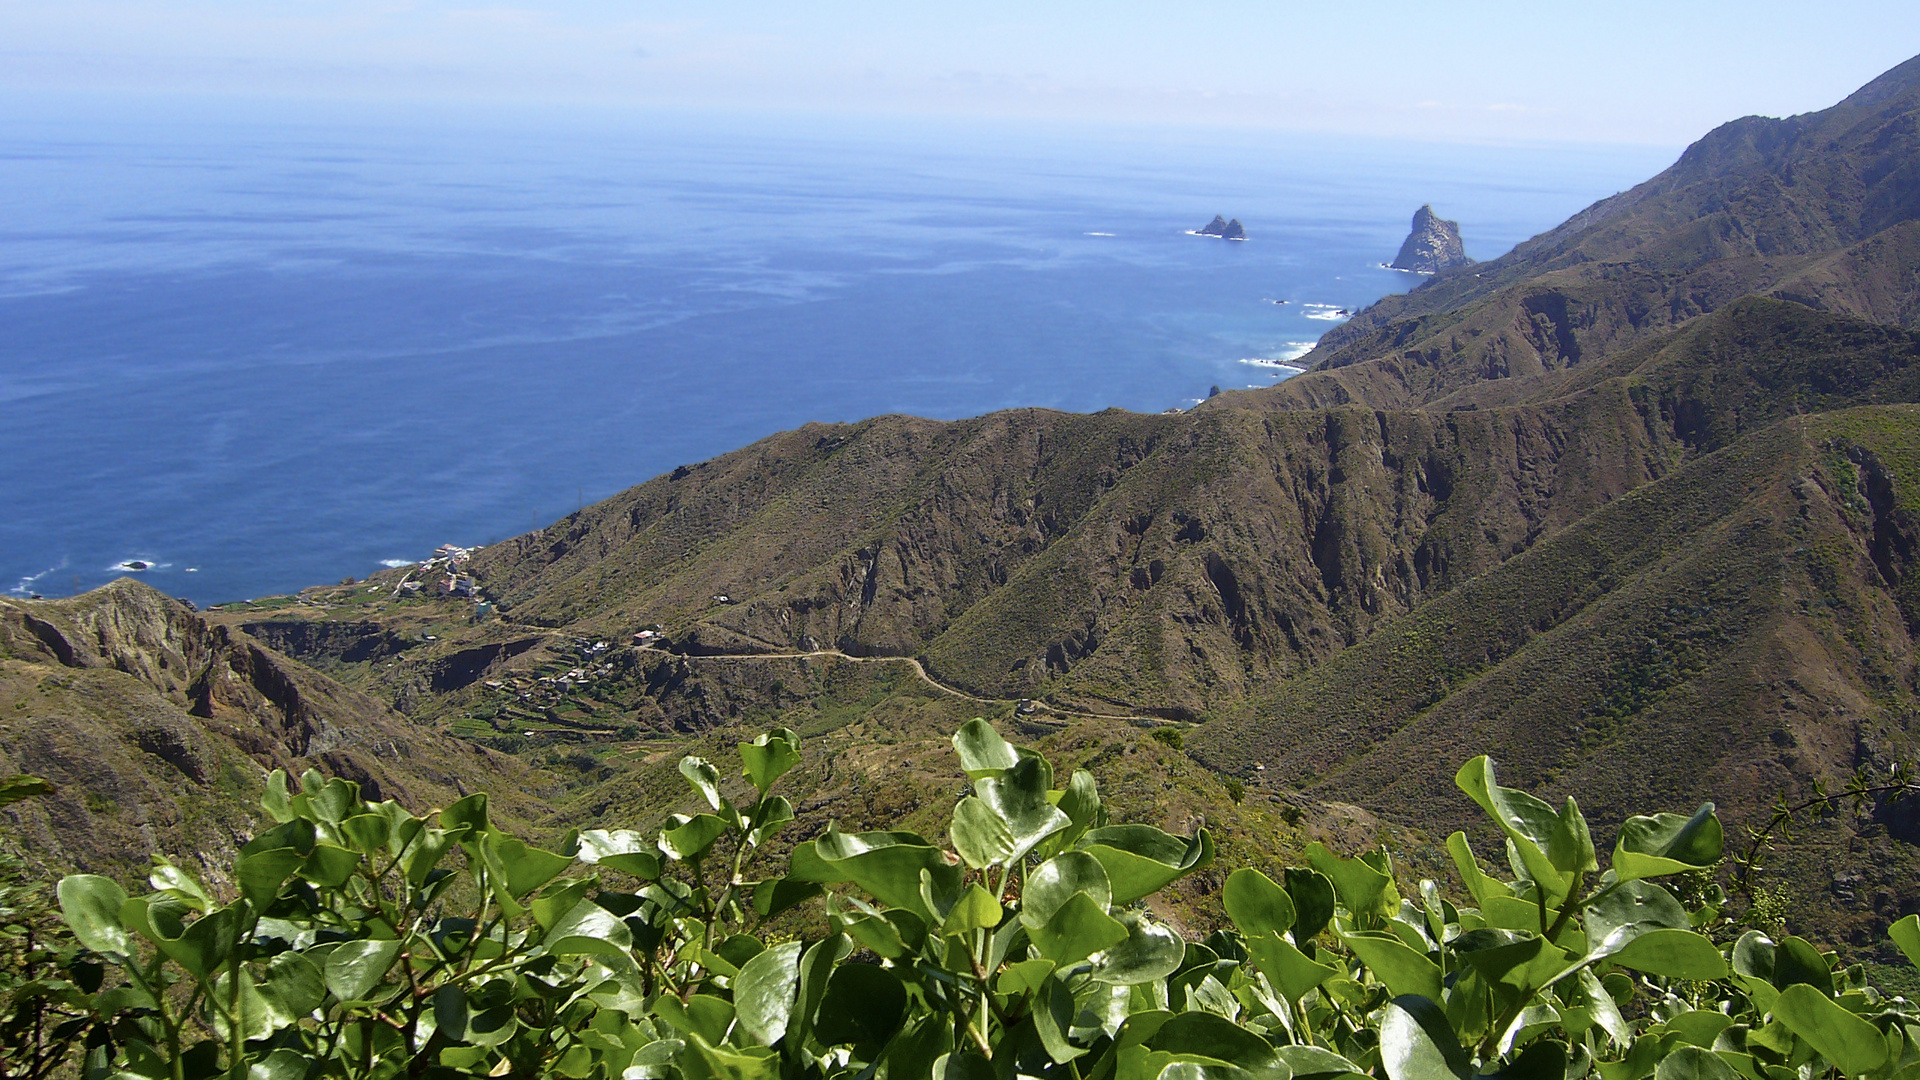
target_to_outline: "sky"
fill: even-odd
[[[1908,0],[1637,2],[1469,2],[1184,0],[1181,4],[1105,0],[969,0],[968,4],[864,0],[702,0],[701,4],[599,0],[0,0],[0,103],[20,110],[78,95],[96,100],[227,99],[425,103],[476,107],[578,105],[660,111],[802,112],[1293,130],[1447,141],[1553,141],[1681,145],[1741,114],[1786,115],[1825,107],[1920,50],[1920,5]]]

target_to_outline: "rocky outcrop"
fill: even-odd
[[[1226,220],[1217,214],[1209,224],[1195,231],[1195,235],[1208,236],[1231,240],[1247,240],[1244,228],[1238,219]]]
[[[126,578],[92,592],[62,600],[0,600],[0,772],[42,775],[56,785],[56,794],[0,810],[0,829],[35,858],[59,866],[105,873],[136,872],[154,852],[181,857],[221,882],[235,850],[259,825],[258,799],[267,770],[282,768],[296,774],[310,767],[358,781],[369,798],[394,798],[416,810],[446,804],[479,786],[506,800],[505,820],[526,821],[541,809],[527,790],[528,769],[509,758],[408,722],[377,701],[283,656],[236,628],[210,624],[185,604]]]
[[[1395,269],[1427,273],[1433,273],[1474,262],[1464,252],[1457,222],[1439,218],[1430,205],[1423,205],[1413,217],[1411,231],[1390,266]]]

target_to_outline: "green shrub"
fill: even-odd
[[[276,772],[263,805],[278,823],[243,848],[232,872],[239,895],[222,903],[181,868],[159,861],[142,896],[88,874],[62,880],[58,897],[73,934],[114,973],[83,1005],[98,1022],[87,1075],[175,1080],[497,1076],[711,1080],[922,1078],[1385,1080],[1806,1080],[1827,1075],[1907,1080],[1920,1072],[1920,1015],[1799,937],[1774,942],[1755,930],[1719,945],[1703,931],[1725,927],[1706,889],[1692,910],[1654,878],[1697,873],[1722,858],[1722,830],[1710,804],[1689,815],[1659,814],[1622,823],[1606,870],[1574,800],[1557,809],[1498,783],[1488,759],[1469,761],[1456,780],[1503,834],[1513,879],[1487,873],[1460,832],[1447,840],[1463,885],[1450,899],[1434,881],[1402,882],[1385,850],[1344,859],[1316,843],[1278,881],[1250,868],[1227,875],[1220,894],[1234,929],[1191,943],[1153,915],[1153,894],[1213,861],[1212,839],[1108,820],[1093,776],[1077,771],[1056,789],[1050,763],[974,719],[952,741],[972,787],[952,812],[949,849],[907,831],[848,833],[812,822],[782,875],[761,867],[765,842],[794,819],[793,805],[770,789],[800,758],[798,737],[781,728],[740,746],[744,785],[692,756],[679,769],[706,808],[654,831],[572,831],[549,851],[494,829],[479,794],[422,819],[391,803],[365,803],[353,783],[306,773],[296,790]],[[766,920],[803,904],[815,906],[826,932],[808,941],[767,936]],[[1920,956],[1920,918],[1895,924],[1895,943]]]

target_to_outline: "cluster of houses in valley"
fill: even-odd
[[[577,709],[583,704],[576,696],[615,676],[611,643],[582,638],[570,638],[548,644],[549,652],[556,654],[553,659],[535,669],[510,673],[485,681],[485,688],[511,699],[504,715],[509,718],[559,725],[589,734],[610,735],[618,717],[568,718],[560,710]]]

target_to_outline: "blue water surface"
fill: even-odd
[[[1447,146],[1284,135],[708,116],[225,115],[215,108],[138,115],[100,106],[56,117],[0,107],[0,590],[60,595],[101,585],[138,559],[150,584],[202,602],[264,595],[367,572],[442,544],[502,540],[657,474],[811,420],[845,421],[893,411],[948,419],[1016,406],[1154,411],[1192,404],[1212,387],[1266,386],[1286,372],[1244,361],[1293,357],[1334,323],[1308,315],[1359,306],[1419,280],[1384,268],[1423,201],[1460,220],[1470,253],[1486,259],[1664,165],[1671,148]],[[1234,244],[1186,235],[1217,213],[1241,218],[1253,239]]]

